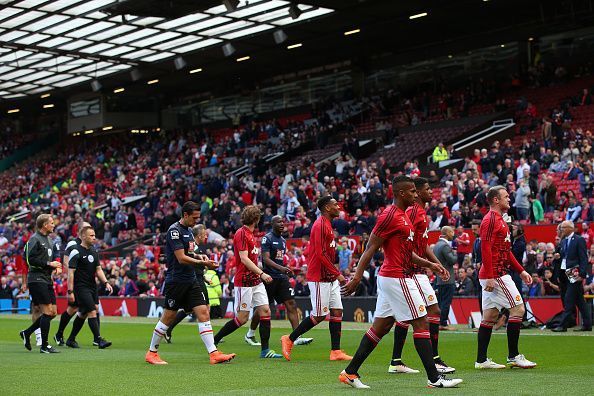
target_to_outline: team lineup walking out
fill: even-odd
[[[410,322],[413,328],[413,335],[415,347],[427,374],[429,387],[451,388],[456,386],[463,381],[459,379],[447,379],[444,374],[439,373],[434,359],[426,315],[427,310],[423,298],[422,291],[418,289],[417,283],[408,276],[412,264],[431,269],[445,279],[449,279],[449,274],[441,264],[421,258],[415,252],[414,246],[415,234],[412,223],[405,211],[409,207],[414,204],[418,196],[415,184],[412,179],[406,176],[397,176],[393,181],[394,204],[381,213],[364,252],[359,261],[355,277],[343,288],[346,295],[354,293],[373,255],[382,246],[384,250],[385,260],[378,274],[378,295],[373,325],[362,338],[359,348],[348,366],[339,374],[339,380],[352,387],[362,389],[370,387],[361,382],[358,371],[363,363],[373,351],[384,335],[388,334],[395,322]]]

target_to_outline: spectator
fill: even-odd
[[[581,215],[582,207],[577,203],[576,198],[573,196],[569,198],[569,207],[568,207],[566,216],[565,220],[568,220],[575,223],[579,219],[581,219]]]
[[[470,236],[461,225],[457,229],[456,241],[457,245],[457,262],[460,267],[464,262],[465,257],[471,253],[472,249],[470,240]]]
[[[338,218],[334,219],[332,223],[333,228],[337,231],[339,236],[344,236],[349,234],[350,226],[349,221],[348,223],[345,219],[345,212],[341,211]]]
[[[526,182],[520,180],[516,193],[514,202],[514,206],[516,210],[517,219],[521,221],[529,219],[530,203],[528,199],[531,193],[530,188]]]
[[[528,197],[530,202],[531,208],[531,224],[538,224],[544,220],[544,211],[542,205],[539,200],[535,198],[532,195]]]
[[[310,291],[306,280],[304,276],[305,275],[300,274],[296,276],[296,283],[294,288],[295,294],[295,296],[306,297],[310,295]]]
[[[528,291],[527,295],[530,297],[539,297],[544,295],[544,287],[543,283],[541,279],[537,273],[532,273],[532,277],[533,281],[531,285],[528,287]]]
[[[438,146],[436,146],[432,154],[433,162],[437,164],[441,161],[444,161],[449,159],[448,153],[444,146],[444,142],[439,142]]]
[[[345,271],[346,269],[350,267],[351,259],[352,259],[353,251],[349,249],[348,244],[348,240],[345,238],[343,238],[340,247],[338,251],[339,264],[339,268],[341,272]]]
[[[459,268],[458,273],[458,280],[456,283],[456,295],[463,296],[470,296],[474,295],[474,285],[472,280],[467,276],[467,272],[465,268]]]
[[[457,253],[451,249],[451,242],[454,237],[454,231],[450,226],[446,226],[441,229],[441,235],[438,241],[433,248],[433,252],[442,265],[449,271],[450,277],[447,282],[438,277],[437,278],[438,299],[441,311],[440,324],[440,329],[448,330],[448,320],[450,308],[453,296],[455,292],[455,282],[454,265],[457,261]]]

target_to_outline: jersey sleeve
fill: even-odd
[[[96,268],[99,268],[101,265],[98,253],[97,252],[93,252],[93,256],[95,260],[96,264]]]
[[[29,266],[40,268],[45,266],[49,264],[45,259],[45,255],[42,251],[43,247],[39,241],[35,236],[29,239],[26,245],[26,260]]]
[[[181,233],[177,229],[173,228],[174,229],[170,229],[167,233],[167,237],[166,238],[168,243],[172,249],[172,251],[180,250],[184,250],[184,245],[182,239]]]
[[[69,255],[68,267],[72,269],[76,269],[77,268],[80,257],[80,255],[78,249],[74,248],[72,248]]]
[[[520,273],[524,271],[524,270],[523,266],[519,263],[511,251],[509,251],[508,254],[508,258],[510,262],[512,268],[515,272]]]
[[[394,221],[395,215],[394,217],[395,211],[393,210],[385,210],[380,215],[376,224],[372,232],[376,236],[383,239],[387,239],[397,231],[396,222]]]
[[[481,254],[483,271],[488,279],[494,278],[492,258],[493,252],[492,254],[493,241],[496,225],[495,216],[490,215],[489,219],[483,220],[481,224],[479,233],[481,240]]]

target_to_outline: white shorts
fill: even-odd
[[[421,294],[414,280],[409,278],[395,278],[379,276],[377,278],[378,295],[376,305],[375,317],[383,318],[394,317],[396,321],[403,322],[413,320],[426,315],[426,307]]]
[[[518,292],[517,288],[510,275],[505,275],[499,278],[494,278],[495,284],[493,291],[489,292],[485,291],[486,279],[479,279],[482,289],[482,306],[483,310],[494,308],[500,309],[504,308],[508,309],[524,303],[520,293]]]
[[[251,309],[260,306],[269,304],[269,302],[267,294],[266,289],[263,283],[261,283],[256,286],[250,287],[239,287],[239,286],[235,288],[235,309],[237,312],[242,311],[251,311]]]
[[[435,292],[427,275],[423,274],[413,274],[413,279],[421,293],[424,302],[426,306],[430,306],[438,303],[438,301]]]
[[[341,298],[340,287],[339,282],[336,280],[332,282],[307,282],[310,290],[310,296],[312,308],[311,313],[312,316],[325,316],[329,314],[331,309],[343,309]]]

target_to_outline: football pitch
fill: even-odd
[[[593,333],[575,333],[553,334],[536,330],[524,331],[520,341],[520,351],[540,366],[530,370],[512,369],[480,371],[473,368],[476,350],[476,334],[467,328],[440,333],[440,354],[446,362],[457,369],[456,376],[465,380],[458,389],[429,389],[409,332],[402,359],[410,366],[421,370],[420,374],[388,374],[387,370],[391,355],[393,340],[392,334],[386,336],[360,370],[363,382],[371,386],[371,390],[356,390],[339,383],[337,377],[347,363],[329,361],[329,334],[325,323],[307,334],[315,340],[310,346],[295,346],[290,363],[282,359],[259,359],[259,347],[248,346],[243,339],[247,326],[227,338],[218,348],[227,353],[237,353],[237,358],[229,364],[211,366],[195,325],[184,322],[175,329],[172,344],[161,343],[159,355],[170,364],[166,366],[151,366],[143,361],[155,323],[155,319],[137,318],[101,318],[102,335],[114,344],[106,350],[99,350],[91,344],[92,336],[86,324],[77,338],[82,349],[75,350],[60,346],[61,354],[48,355],[40,354],[32,335],[33,351],[26,351],[17,333],[31,322],[22,316],[2,315],[0,319],[0,371],[3,395],[31,395],[36,394],[133,395],[142,394],[169,395],[216,394],[257,395],[336,394],[356,392],[421,395],[430,394],[551,395],[556,394],[591,395],[594,388],[594,366],[592,359],[594,348]],[[343,323],[342,348],[351,355],[356,351],[367,324]],[[505,362],[507,348],[505,330],[493,334],[489,354],[497,363]],[[288,321],[273,321],[271,347],[280,353],[280,336],[288,333]],[[216,332],[225,321],[216,319],[213,324]],[[52,323],[51,337],[58,324],[56,318]]]

